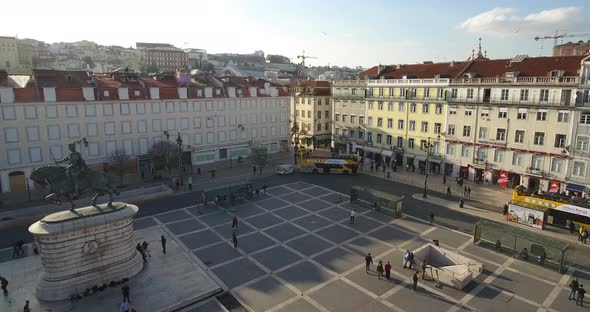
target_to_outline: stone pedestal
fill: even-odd
[[[74,212],[64,211],[49,215],[29,227],[29,231],[34,237],[38,245],[42,264],[44,270],[37,283],[36,290],[36,295],[40,300],[53,301],[68,299],[74,294],[82,294],[86,289],[131,277],[140,272],[143,267],[143,259],[135,247],[136,243],[133,236],[133,216],[139,211],[137,206],[117,202],[113,204],[114,208],[109,208],[105,205],[91,206],[78,209]]]

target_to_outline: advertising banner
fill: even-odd
[[[543,221],[544,213],[540,211],[535,210],[512,204],[509,204],[509,209],[507,217],[509,221],[526,225],[540,229],[544,228],[543,227]]]
[[[551,180],[549,185],[549,189],[548,192],[553,193],[559,193],[560,187],[560,183],[559,181]]]
[[[508,173],[506,172],[500,172],[497,183],[499,187],[506,188],[508,185],[509,180]]]

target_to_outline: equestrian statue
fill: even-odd
[[[81,155],[76,149],[76,145],[82,142],[79,140],[68,144],[69,154],[59,160],[54,160],[56,165],[49,165],[40,167],[33,170],[30,177],[34,181],[43,185],[49,185],[51,193],[44,198],[57,203],[62,203],[66,201],[70,202],[71,206],[70,211],[74,211],[74,204],[73,200],[79,198],[82,192],[89,190],[97,193],[92,198],[92,206],[96,205],[97,198],[105,194],[109,195],[108,207],[112,207],[112,194],[120,195],[118,191],[110,185],[110,180],[108,175],[104,173],[92,170],[87,166]],[[58,164],[68,164],[65,167]],[[83,143],[87,144],[85,139]]]

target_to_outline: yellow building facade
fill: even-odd
[[[429,170],[433,172],[440,172],[442,160],[443,132],[446,127],[446,104],[445,97],[450,79],[381,79],[368,81],[366,105],[367,115],[365,128],[368,147],[364,149],[365,157],[381,159],[388,163],[395,159],[395,166],[405,166],[411,170]],[[375,154],[382,154],[375,158]]]

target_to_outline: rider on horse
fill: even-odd
[[[68,144],[69,154],[62,159],[55,162],[58,163],[63,163],[67,162],[68,166],[66,167],[66,171],[67,175],[74,186],[75,192],[74,196],[79,196],[79,176],[85,173],[90,170],[87,166],[80,153],[76,151],[76,142],[71,142],[73,143]]]

